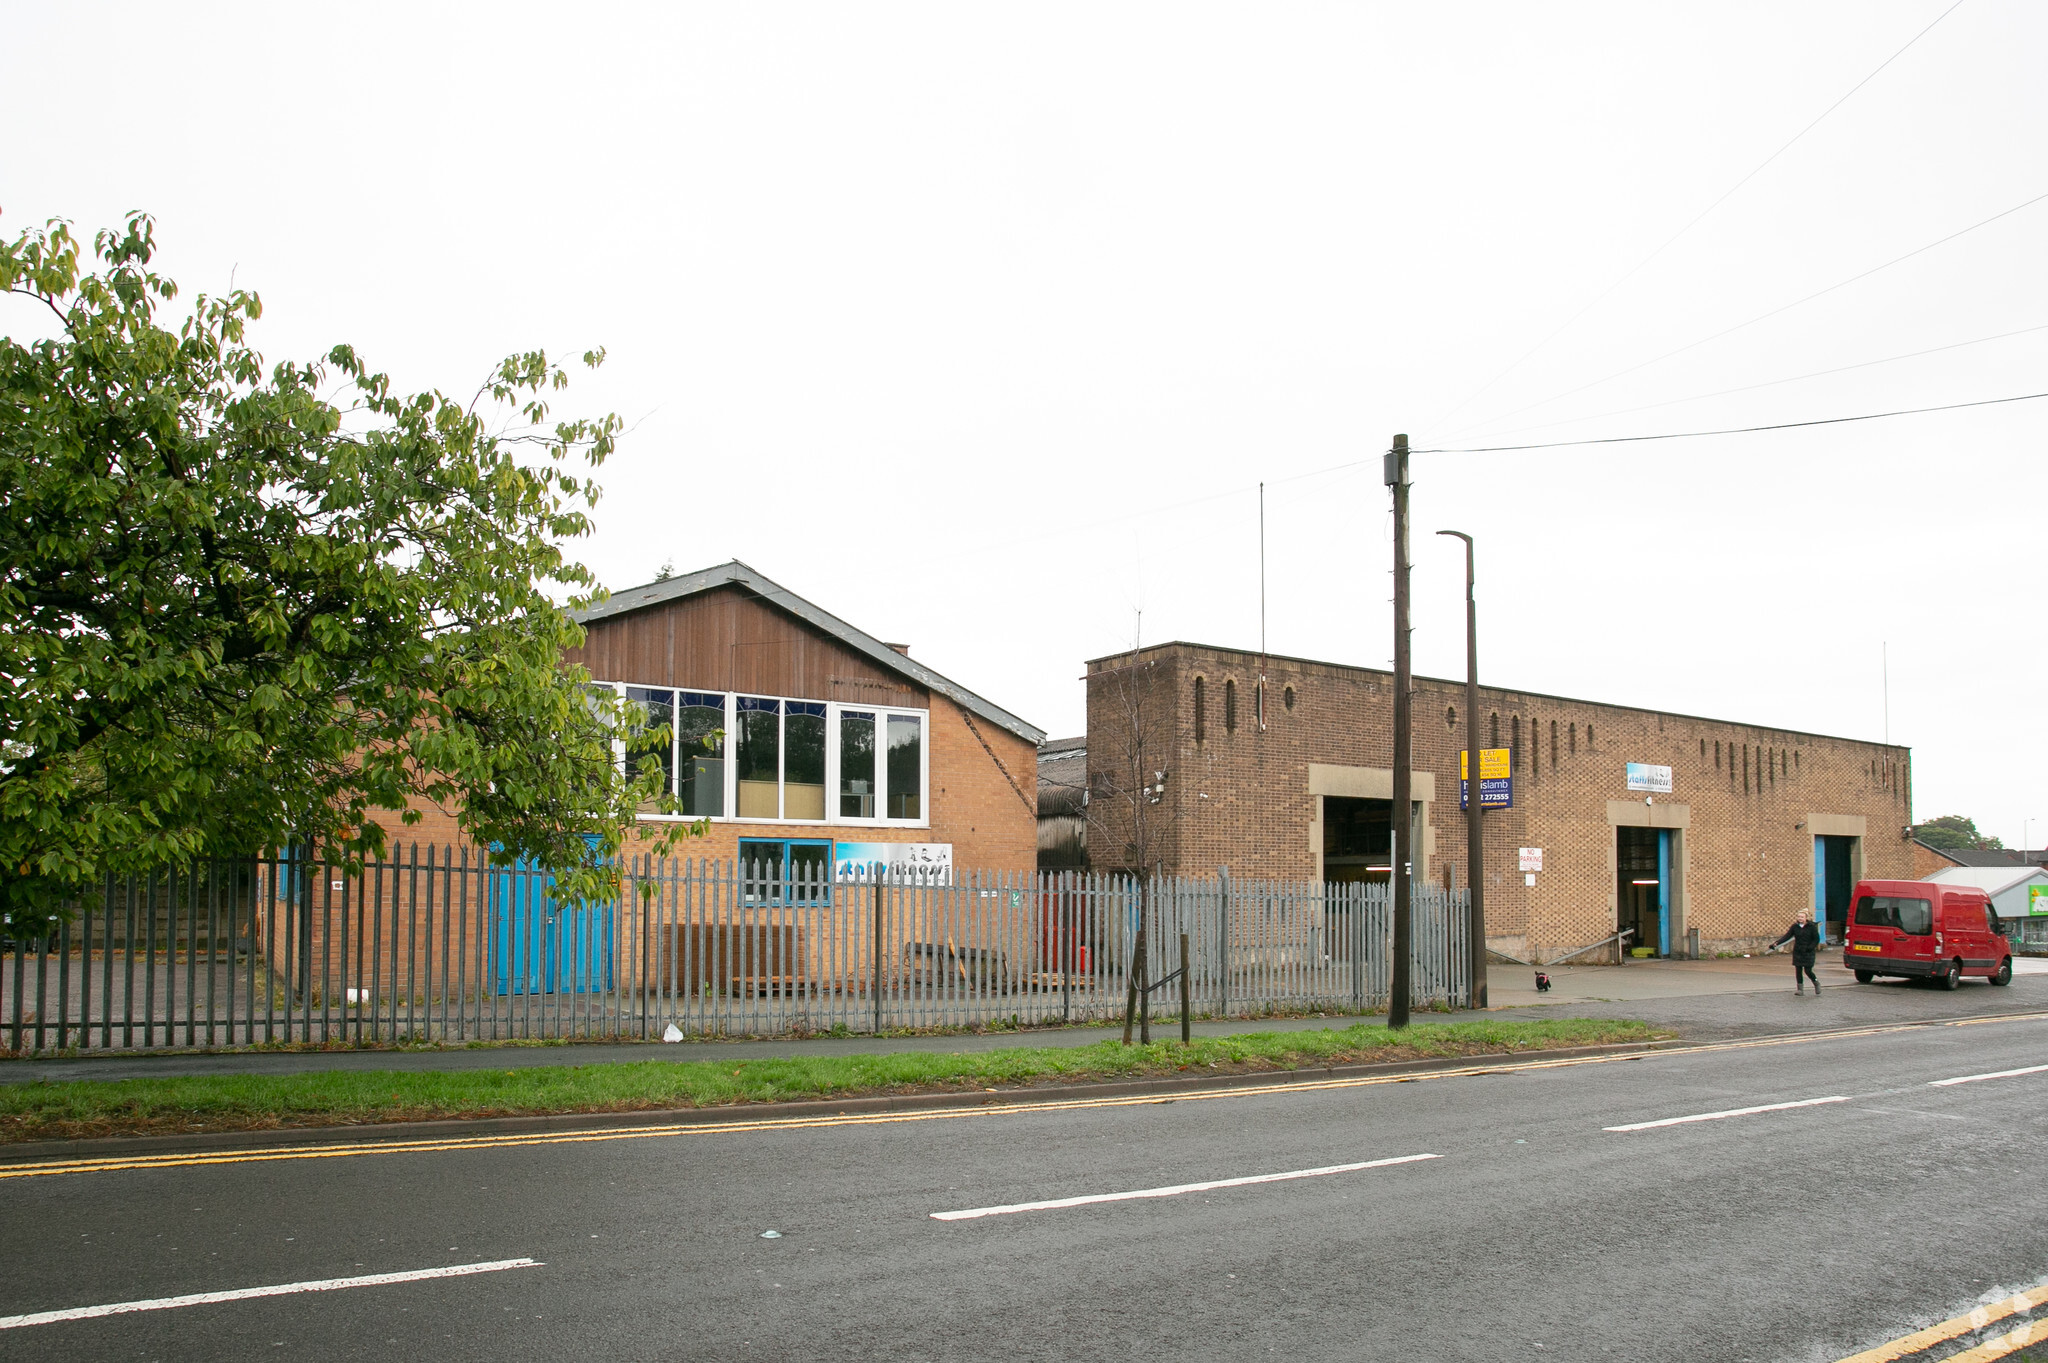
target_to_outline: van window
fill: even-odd
[[[1889,926],[1911,935],[1926,935],[1932,932],[1931,902],[1927,899],[1864,895],[1857,901],[1854,921],[1859,926]]]
[[[1987,925],[1991,933],[2001,936],[2007,936],[2007,930],[2002,920],[1994,908],[1987,905],[1986,914]]]

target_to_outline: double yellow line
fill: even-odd
[[[1454,1078],[1527,1072],[1633,1061],[1661,1055],[1689,1055],[1843,1039],[1920,1029],[1928,1024],[1908,1023],[1692,1046],[1669,1051],[1645,1051],[1473,1065],[1426,1071],[1218,1088],[1176,1093],[1034,1101],[1013,1092],[1010,1101],[995,1101],[976,1107],[741,1120],[718,1120],[591,1128],[571,1131],[319,1143],[162,1154],[135,1154],[0,1164],[0,1179],[397,1154],[453,1152],[689,1136],[732,1135],[1024,1115],[1331,1091]],[[1948,1023],[2048,1019],[2048,1011]]]
[[[1838,1363],[1895,1363],[2019,1313],[2028,1312],[2048,1301],[2047,1285],[2005,1299],[1846,1358]],[[1992,1363],[2032,1344],[2048,1340],[2048,1320],[2030,1321],[1961,1353],[1948,1355],[1944,1363]]]

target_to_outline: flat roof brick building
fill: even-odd
[[[1702,951],[1753,949],[1778,934],[1801,908],[1817,909],[1837,941],[1855,879],[1914,876],[1908,748],[1486,686],[1480,689],[1479,748],[1507,751],[1513,804],[1486,812],[1486,915],[1490,945],[1516,958],[1547,961],[1632,927],[1636,944],[1680,955],[1696,930]],[[1097,871],[1124,868],[1266,880],[1384,880],[1391,865],[1392,673],[1176,641],[1090,661],[1087,672],[1090,862]],[[1458,766],[1470,729],[1462,681],[1414,679],[1414,795],[1421,878],[1462,883],[1467,862]]]

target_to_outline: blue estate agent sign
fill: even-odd
[[[1513,807],[1510,749],[1481,749],[1480,756],[1481,810]],[[1461,810],[1470,808],[1467,781],[1470,775],[1469,753],[1461,750],[1459,793]]]
[[[1481,810],[1513,808],[1512,777],[1491,778],[1481,777]],[[1459,783],[1460,810],[1469,808],[1468,781],[1462,778]]]

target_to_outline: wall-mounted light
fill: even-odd
[[[1797,831],[1805,828],[1807,824],[1803,821],[1799,821],[1794,824],[1794,830]]]

